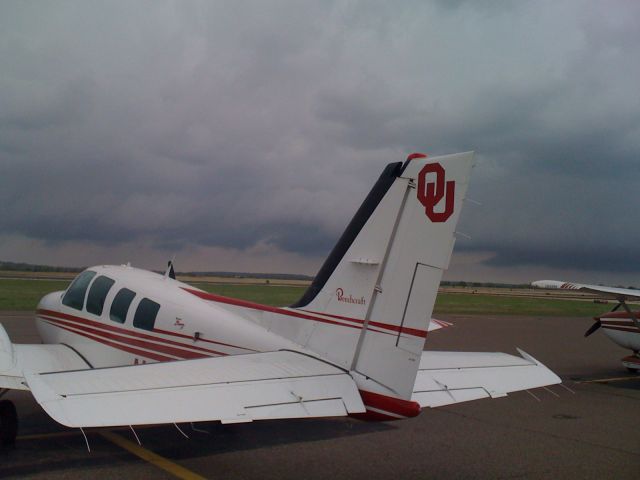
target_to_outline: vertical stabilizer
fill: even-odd
[[[385,388],[386,392],[402,398],[410,398],[442,273],[448,266],[455,239],[454,232],[466,192],[474,155],[469,152],[432,158],[419,154],[411,155],[404,164],[398,163],[388,165],[347,228],[302,299],[290,308],[319,319],[301,337],[298,329],[291,335],[300,343],[348,369],[359,373]],[[274,325],[276,332],[287,336],[287,330]]]

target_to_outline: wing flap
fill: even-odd
[[[83,371],[27,375],[26,380],[35,398],[50,416],[60,423],[72,427],[86,427],[151,424],[218,420],[224,423],[246,422],[264,419],[338,416],[365,411],[355,383],[347,373],[322,361],[294,352],[273,352]]]
[[[423,352],[412,398],[423,407],[435,407],[488,397],[495,398],[504,396],[508,393],[560,383],[561,379],[549,369],[529,355],[519,350],[521,357],[500,353],[468,352],[445,352],[431,351]]]

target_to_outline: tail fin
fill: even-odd
[[[281,327],[275,329],[340,365],[373,380],[401,398],[410,399],[442,272],[447,268],[454,243],[454,232],[466,192],[474,155],[470,152],[428,159],[422,154],[412,154],[404,164],[394,163],[387,166],[301,300],[290,308],[318,319],[302,338],[298,330],[287,335]]]

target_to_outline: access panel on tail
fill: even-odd
[[[307,292],[293,308],[322,318],[305,335],[304,346],[349,370],[357,372],[373,380],[390,393],[410,400],[442,272],[447,268],[455,240],[454,233],[465,195],[473,162],[473,154],[470,152],[431,158],[415,153],[405,162],[388,165],[343,234]],[[299,335],[300,331],[271,324],[274,330],[283,335]],[[353,328],[336,328],[334,321]]]

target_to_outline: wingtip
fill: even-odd
[[[561,378],[545,365],[530,355],[520,348],[516,347],[519,354],[522,358],[533,363],[534,364],[547,370],[547,371],[552,377],[555,380],[548,385],[562,383]]]

